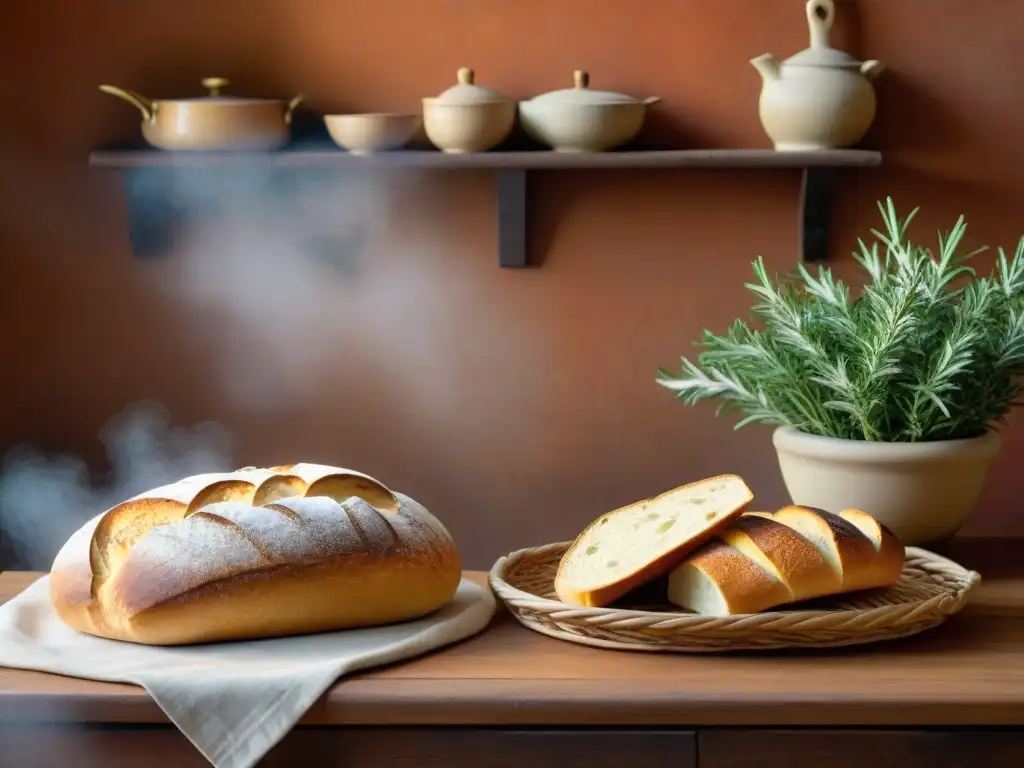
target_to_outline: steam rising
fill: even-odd
[[[171,256],[153,274],[156,290],[172,302],[185,327],[215,358],[210,368],[220,390],[235,407],[279,411],[302,405],[331,379],[355,367],[365,374],[385,358],[423,348],[418,308],[440,277],[428,271],[432,245],[419,239],[413,247],[402,248],[388,237],[399,220],[402,193],[417,182],[416,174],[403,170],[398,176],[311,168],[282,169],[248,165],[221,170],[170,169],[167,176],[154,176],[147,192],[171,201],[177,209],[191,212],[191,226],[178,240]],[[445,287],[449,294],[458,282],[449,280]],[[444,377],[444,365],[432,373]]]
[[[187,475],[230,470],[233,466],[230,456],[230,439],[224,428],[210,421],[190,427],[172,426],[167,410],[158,404],[146,401],[129,406],[102,429],[99,436],[106,449],[110,470],[95,482],[86,463],[79,457],[68,455],[46,455],[29,446],[19,446],[5,455],[0,482],[0,538],[13,549],[17,565],[24,568],[48,569],[58,549],[74,531],[90,518],[126,499],[152,488],[173,482]]]
[[[541,370],[543,350],[518,318],[507,313],[484,292],[464,260],[447,258],[452,236],[445,228],[444,210],[463,218],[456,205],[431,205],[438,198],[438,177],[411,168],[362,170],[308,167],[282,168],[248,163],[221,169],[159,168],[141,190],[192,214],[170,257],[143,270],[208,360],[197,372],[233,409],[279,416],[284,431],[296,410],[315,409],[321,425],[331,420],[341,435],[357,418],[351,404],[403,421],[410,431],[462,420],[465,401],[480,394],[473,371],[494,364],[522,370]],[[522,420],[509,416],[500,429],[523,429]],[[528,399],[533,395],[522,387],[516,396]],[[490,264],[493,253],[480,254]]]

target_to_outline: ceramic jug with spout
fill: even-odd
[[[750,61],[763,78],[759,109],[762,126],[778,151],[800,151],[848,148],[858,143],[872,124],[876,113],[876,95],[872,80],[885,68],[881,62],[873,60],[861,62],[848,54],[829,46],[829,34],[835,15],[834,0],[810,0],[805,4],[810,36],[810,47],[782,62],[772,54],[763,54]]]

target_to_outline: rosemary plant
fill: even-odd
[[[939,233],[937,254],[907,240],[907,228],[918,209],[900,219],[891,198],[879,206],[885,231],[874,230],[870,247],[861,239],[854,257],[867,273],[867,281],[857,297],[825,267],[815,276],[800,264],[797,275],[783,280],[770,280],[760,256],[752,267],[756,280],[745,287],[758,298],[752,309],[759,327],[739,319],[721,336],[704,329],[696,363],[684,357],[678,377],[661,368],[656,382],[690,405],[712,399],[720,401],[718,412],[739,411],[745,414],[735,428],[754,422],[790,426],[809,434],[868,441],[933,441],[975,437],[1003,420],[1024,388],[1024,236],[1011,259],[1000,247],[993,271],[981,277],[967,262],[980,251],[959,252],[966,225],[962,216],[949,233]]]

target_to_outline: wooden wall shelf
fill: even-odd
[[[572,154],[543,151],[503,151],[456,155],[432,151],[396,151],[360,157],[334,148],[296,147],[270,153],[198,152],[166,152],[152,149],[94,150],[89,159],[91,167],[121,170],[125,174],[128,212],[133,252],[138,256],[154,256],[164,251],[178,221],[189,213],[178,208],[160,190],[160,178],[190,170],[221,175],[235,168],[268,168],[290,173],[300,169],[415,169],[448,170],[487,169],[496,172],[497,191],[498,255],[501,267],[523,267],[528,265],[527,224],[528,173],[563,170],[672,169],[797,169],[804,172],[798,218],[802,261],[819,263],[827,259],[829,225],[838,172],[844,168],[871,167],[881,164],[881,153],[867,150],[839,150],[783,153],[761,149],[715,150],[657,150]]]

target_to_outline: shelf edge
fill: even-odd
[[[296,149],[265,153],[205,152],[186,153],[144,149],[138,150],[113,150],[93,150],[89,156],[89,166],[96,168],[121,169],[147,167],[267,166],[276,168],[323,167],[382,169],[442,169],[603,170],[679,169],[799,169],[813,167],[848,168],[879,166],[882,161],[882,153],[870,150],[824,150],[812,152],[777,152],[771,149],[649,150],[578,154],[543,151],[495,152],[451,155],[435,151],[396,151],[367,156],[352,155],[341,150],[319,149]]]

